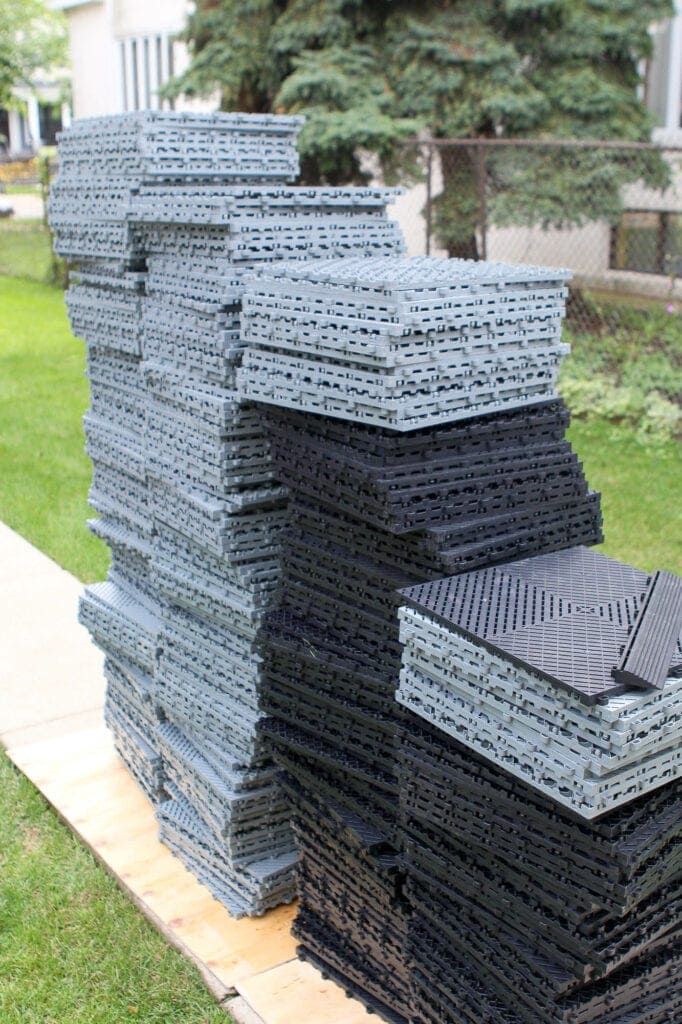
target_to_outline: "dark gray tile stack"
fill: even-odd
[[[473,364],[499,363],[525,339],[529,368],[536,347],[549,341],[559,362],[563,282],[552,272],[443,261],[382,258],[269,267],[250,287],[244,302],[243,331],[249,348],[238,374],[240,388],[264,404],[277,476],[290,490],[290,521],[283,538],[282,599],[268,623],[269,646],[263,704],[271,717],[261,726],[271,739],[291,793],[300,860],[300,909],[294,926],[303,955],[389,1021],[403,1022],[411,1016],[410,971],[406,945],[409,921],[401,847],[397,735],[403,714],[395,699],[401,652],[398,633],[399,587],[482,566],[506,559],[600,539],[599,496],[589,492],[581,466],[565,438],[568,412],[549,386],[521,405],[480,385]],[[427,384],[421,412],[408,391],[385,403],[385,390],[404,369],[448,393],[441,408]],[[358,383],[365,372],[376,375],[376,389]],[[254,366],[272,358],[270,369],[262,374]],[[335,370],[336,384],[324,376],[326,366]]]
[[[407,708],[399,738],[401,806],[410,918],[407,941],[415,1018],[433,1024],[481,1019],[510,1024],[660,1024],[678,1019],[682,1010],[682,757],[682,580],[666,573],[650,575],[580,546],[416,586],[403,592],[400,635],[404,646],[398,701]],[[634,639],[639,652],[633,686],[619,678],[618,666]],[[657,668],[662,650],[665,663],[662,682]]]
[[[50,200],[57,251],[76,263],[79,276],[68,297],[74,329],[88,340],[92,404],[85,428],[95,469],[91,499],[101,517],[92,526],[113,549],[109,581],[86,589],[80,615],[108,656],[107,716],[122,756],[157,804],[161,838],[234,914],[255,914],[293,897],[295,854],[287,806],[266,743],[258,734],[262,666],[261,623],[274,598],[279,578],[279,538],[286,516],[286,491],[273,477],[268,441],[258,409],[243,402],[235,391],[235,372],[241,353],[238,321],[244,273],[268,260],[343,253],[400,251],[403,240],[384,210],[389,193],[375,189],[300,189],[287,184],[297,174],[297,118],[147,113],[78,123],[60,142],[60,173]]]

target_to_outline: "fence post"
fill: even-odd
[[[479,207],[479,219],[481,235],[481,259],[487,260],[487,212],[486,189],[486,174],[485,149],[483,145],[479,144],[476,148],[476,168],[478,189]]]
[[[68,267],[67,262],[58,256],[54,250],[54,236],[49,222],[48,211],[49,194],[53,173],[53,168],[47,155],[43,155],[38,157],[39,178],[43,208],[43,225],[48,235],[50,247],[50,259],[49,282],[66,290],[68,283]]]
[[[51,171],[49,159],[48,155],[39,155],[37,158],[39,185],[40,189],[42,206],[42,221],[45,228],[49,228],[48,219],[48,205],[51,177]]]
[[[426,242],[425,246],[426,254],[429,257],[431,249],[432,227],[432,177],[433,155],[433,144],[427,143],[428,147],[427,168],[426,193]]]

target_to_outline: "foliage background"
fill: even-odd
[[[0,0],[0,107],[11,107],[17,103],[13,90],[17,87],[30,87],[34,78],[38,72],[65,66],[67,62],[67,36],[65,20],[61,14],[53,10],[42,0]]]
[[[364,180],[368,170],[362,154],[373,153],[387,177],[417,173],[401,143],[415,134],[435,138],[535,138],[648,140],[652,123],[638,95],[640,61],[651,53],[650,24],[672,12],[669,0],[397,0],[199,0],[184,33],[192,58],[189,69],[170,86],[174,93],[219,95],[223,110],[305,113],[307,120],[300,139],[304,181],[338,183]],[[667,182],[667,166],[654,152],[634,176],[630,163],[617,153],[588,150],[538,162],[537,155],[505,150],[488,172],[495,177],[493,221],[497,223],[579,224],[596,216],[613,221],[620,213],[622,185],[639,177],[656,188]],[[444,187],[437,204],[435,228],[441,244],[453,255],[476,256],[477,175],[474,160],[453,160],[443,151]]]

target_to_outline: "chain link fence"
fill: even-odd
[[[676,314],[682,309],[682,148],[611,142],[453,139],[411,143],[404,162],[413,166],[413,175],[393,210],[405,233],[410,254],[446,255],[563,267],[573,271],[568,316],[573,329],[595,333],[612,331],[631,318],[633,310],[665,309]]]

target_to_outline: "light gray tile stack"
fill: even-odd
[[[107,694],[105,716],[120,754],[148,796],[156,802],[164,795],[153,684],[160,638],[160,605],[150,581],[150,565],[153,524],[149,498],[145,449],[146,389],[142,372],[142,310],[145,276],[143,255],[131,235],[128,219],[132,195],[139,181],[138,144],[133,139],[144,123],[144,118],[82,121],[62,135],[59,147],[60,171],[50,193],[49,212],[56,252],[69,261],[72,272],[66,298],[73,333],[86,340],[91,402],[84,419],[87,450],[94,466],[89,501],[99,517],[88,524],[111,548],[111,564],[107,581],[86,588],[81,600],[80,617],[106,655]]]
[[[164,775],[158,736],[158,719],[155,696],[155,676],[161,627],[158,603],[128,583],[110,580],[87,587],[80,601],[80,620],[89,631],[94,641],[105,653],[105,674],[107,685],[105,707],[105,720],[113,735],[117,750],[133,775],[150,800],[155,804],[165,798]]]
[[[101,518],[92,526],[110,545],[114,559],[109,581],[86,590],[80,615],[108,656],[107,718],[123,757],[150,797],[166,797],[157,807],[161,838],[234,914],[255,914],[292,898],[295,857],[287,806],[275,777],[269,751],[260,737],[261,624],[276,595],[279,576],[279,535],[286,522],[286,492],[273,477],[269,447],[257,408],[242,401],[234,389],[240,356],[239,316],[244,274],[272,259],[402,251],[402,238],[384,211],[390,192],[376,189],[308,189],[289,186],[299,167],[294,143],[301,119],[235,115],[194,116],[151,113],[79,123],[60,144],[61,172],[50,201],[57,251],[77,262],[82,275],[68,296],[74,330],[88,340],[92,407],[87,419],[88,448],[94,461],[92,499]]]
[[[226,182],[292,181],[297,175],[299,165],[295,142],[302,118],[231,114],[210,115],[146,111],[128,115],[79,120],[59,137],[60,174],[51,192],[50,219],[56,233],[55,250],[69,260],[104,259],[125,263],[145,255],[138,230],[131,218],[133,198],[146,189],[162,184],[179,188],[180,194],[189,182],[212,186]]]
[[[224,798],[214,788],[211,800],[197,801],[196,781],[218,771],[233,805],[224,825],[233,845],[247,827],[248,844],[230,859],[252,913],[291,896],[294,855],[286,805],[273,778],[269,749],[259,735],[261,677],[260,630],[279,583],[279,535],[285,524],[286,493],[274,478],[267,435],[258,407],[243,401],[234,389],[241,352],[239,318],[245,274],[269,260],[327,254],[398,251],[402,244],[397,228],[385,215],[386,191],[374,189],[296,189],[283,184],[216,185],[209,188],[190,184],[144,186],[137,195],[132,218],[147,257],[148,278],[143,317],[143,370],[148,391],[146,448],[155,522],[153,580],[164,601],[162,647],[157,675],[157,699],[167,728],[161,744],[176,799],[160,810],[161,836],[235,913],[240,912],[238,885],[207,847],[207,836],[216,834],[209,807]]]
[[[238,377],[242,395],[264,402],[397,430],[410,430],[518,407],[552,398],[559,366],[568,348],[560,339],[568,273],[559,270],[423,257],[408,260],[378,255],[372,260],[335,260],[272,266],[251,281],[244,305],[243,334],[247,347]]]

